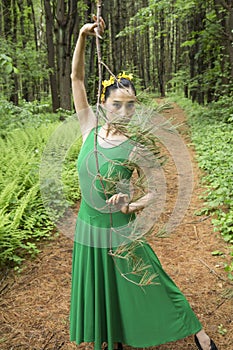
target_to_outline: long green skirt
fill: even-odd
[[[137,249],[137,255],[143,258],[157,276],[154,280],[155,284],[141,287],[123,276],[128,269],[128,264],[126,260],[120,258],[114,259],[109,253],[109,249],[91,247],[75,242],[73,253],[72,284],[70,321],[70,339],[78,344],[85,342],[95,342],[95,350],[100,350],[102,342],[107,342],[109,350],[114,350],[113,343],[118,342],[141,348],[157,345],[177,340],[198,332],[202,327],[184,296],[163,269],[157,257],[149,245],[145,243]]]

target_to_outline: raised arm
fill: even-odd
[[[80,29],[79,35],[73,56],[72,63],[72,71],[71,75],[73,96],[75,108],[79,119],[82,134],[84,140],[95,124],[95,116],[93,112],[88,103],[86,90],[84,81],[85,79],[85,56],[86,40],[87,36],[97,36],[97,28],[98,26],[95,15],[94,17],[95,22],[86,24]],[[101,18],[100,23],[100,27],[98,30],[102,35],[104,28],[104,22]]]

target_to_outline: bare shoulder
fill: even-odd
[[[92,129],[95,127],[96,127],[96,116],[92,108],[93,107],[88,106],[87,108],[77,111],[76,112],[79,122],[83,140],[83,143],[87,137]]]

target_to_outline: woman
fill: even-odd
[[[204,331],[199,321],[191,309],[186,299],[168,275],[164,272],[158,259],[148,244],[144,243],[136,249],[136,254],[142,258],[156,276],[156,284],[149,285],[143,288],[139,287],[134,279],[124,278],[130,274],[127,259],[114,259],[114,247],[120,244],[119,239],[123,236],[115,234],[135,220],[135,213],[149,204],[154,195],[153,190],[149,190],[146,195],[134,202],[130,202],[130,195],[122,192],[114,193],[114,184],[116,173],[125,180],[129,180],[132,174],[132,169],[125,165],[135,152],[135,144],[114,127],[115,123],[121,121],[128,122],[134,113],[136,100],[136,91],[129,77],[118,76],[116,82],[112,77],[103,89],[102,100],[105,111],[106,123],[101,127],[96,128],[96,117],[88,104],[84,82],[85,44],[87,35],[97,35],[98,25],[94,16],[95,23],[86,24],[81,28],[73,57],[72,68],[72,87],[75,106],[79,119],[83,140],[83,145],[79,155],[78,164],[79,177],[82,194],[82,200],[77,221],[73,254],[72,283],[70,326],[71,340],[79,344],[83,342],[95,342],[95,350],[100,350],[103,342],[108,342],[108,350],[122,349],[122,343],[135,347],[145,347],[154,346],[183,338],[195,333],[195,341],[199,350],[217,350],[216,346]],[[104,22],[101,18],[99,29],[101,35],[104,30]],[[107,178],[112,178],[112,186],[109,186]]]

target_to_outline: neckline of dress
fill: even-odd
[[[110,147],[106,147],[102,146],[99,142],[99,139],[104,140],[110,144],[110,146],[112,141],[111,140],[107,140],[106,138],[99,136],[99,131],[101,127],[99,127],[98,129],[97,140],[97,144],[99,148],[100,146],[100,148],[108,150],[113,149],[120,146],[126,142],[130,141],[129,140],[128,138],[125,140],[116,145],[114,145]],[[95,133],[95,130],[94,131]]]

